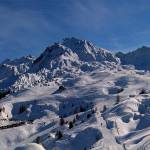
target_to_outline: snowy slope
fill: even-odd
[[[16,123],[19,121],[25,121],[26,123],[17,127],[13,127],[6,129],[1,129],[0,132],[1,135],[0,144],[3,149],[12,150],[18,147],[34,142],[41,143],[45,149],[49,150],[53,149],[64,150],[70,150],[99,149],[105,150],[106,149],[118,150],[125,149],[137,149],[147,144],[150,139],[149,132],[150,121],[149,114],[150,84],[150,74],[140,75],[138,71],[134,70],[126,71],[128,70],[118,71],[106,71],[96,70],[89,73],[85,73],[73,79],[71,78],[63,82],[65,89],[61,90],[56,82],[51,82],[50,86],[38,87],[33,87],[6,97],[0,101],[0,106],[5,108],[5,113],[8,114],[2,116],[7,120],[0,120],[1,126],[4,126]],[[57,131],[62,131],[63,137],[59,139],[56,135]],[[60,126],[60,117],[63,117],[66,123]],[[69,122],[75,120],[73,124],[73,128],[69,129]],[[20,112],[21,106],[25,106],[24,110]],[[106,111],[103,111],[105,104],[107,108]],[[14,136],[10,136],[10,131],[11,133]],[[145,92],[141,92],[143,88]],[[119,95],[119,101],[117,101]]]

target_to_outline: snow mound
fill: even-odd
[[[81,132],[73,139],[72,144],[73,146],[74,144],[73,149],[74,150],[80,150],[87,149],[91,147],[93,145],[99,140],[103,138],[103,137],[102,133],[97,129],[93,128],[88,127],[90,128],[87,128]],[[83,145],[83,143],[86,143],[86,145]]]

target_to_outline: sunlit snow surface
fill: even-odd
[[[35,149],[40,150],[44,149],[49,150],[109,150],[150,150],[150,74],[147,72],[135,70],[133,66],[122,66],[118,58],[108,51],[103,49],[96,48],[92,43],[82,40],[72,38],[66,39],[61,43],[54,44],[46,49],[37,59],[30,56],[15,60],[5,60],[0,66],[0,90],[11,90],[11,94],[0,100],[0,150],[26,150]],[[63,122],[60,126],[61,118],[63,118]]]
[[[5,113],[2,117],[7,119],[6,114],[8,114],[8,118],[13,118],[13,120],[1,120],[0,123],[1,126],[12,124],[14,120],[22,120],[20,121],[34,120],[32,124],[28,123],[17,127],[0,130],[0,145],[4,150],[13,149],[18,146],[18,147],[25,144],[35,142],[36,138],[40,136],[40,141],[45,149],[83,150],[85,148],[90,149],[123,149],[124,147],[127,149],[142,149],[143,147],[148,150],[149,149],[150,131],[149,100],[150,96],[149,92],[150,74],[139,75],[139,71],[137,72],[132,70],[130,71],[101,71],[97,70],[90,73],[86,73],[74,79],[65,79],[67,80],[62,82],[66,89],[60,92],[58,90],[59,85],[54,82],[49,83],[51,86],[36,87],[27,89],[11,95],[1,100],[0,105],[5,107]],[[77,108],[81,106],[88,108],[83,112],[77,114],[80,116],[78,120],[76,120],[75,125],[72,129],[68,129],[68,125],[66,124],[62,126],[59,125],[59,116],[64,116],[64,119],[69,121],[74,119],[77,112]],[[116,101],[118,93],[115,89],[119,87],[124,89],[120,94],[119,92],[120,100],[116,105]],[[61,139],[57,140],[54,135],[58,130],[62,131],[63,135]],[[19,107],[23,105],[26,107],[26,111],[20,114],[19,113]],[[107,110],[103,113],[101,112],[105,104],[107,106]],[[145,94],[139,94],[142,89],[148,90]],[[91,113],[92,108],[96,109],[96,113]],[[91,114],[91,117],[87,118],[87,114]]]

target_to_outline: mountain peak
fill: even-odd
[[[5,73],[4,75],[2,70],[1,75],[4,79],[6,73],[10,73],[11,77],[7,79],[13,78],[14,79],[12,85],[8,85],[8,87],[13,85],[16,87],[15,89],[30,85],[34,85],[38,83],[44,84],[47,80],[51,80],[55,77],[59,77],[63,78],[67,76],[72,77],[76,76],[82,73],[91,71],[97,69],[103,70],[106,69],[116,69],[119,64],[120,66],[120,60],[116,57],[110,52],[104,49],[100,48],[98,48],[95,46],[90,42],[86,40],[81,40],[73,37],[71,38],[65,38],[62,42],[56,43],[52,45],[47,47],[44,51],[37,59],[33,59],[33,58],[29,56],[14,60],[7,60],[8,68],[6,65],[5,69]],[[2,85],[4,85],[3,82]],[[1,81],[1,76],[0,79]],[[1,83],[0,86],[1,88]]]
[[[140,49],[150,49],[150,47],[146,46],[143,45]]]
[[[74,37],[70,37],[72,38],[65,38],[62,42],[58,43],[54,43],[54,44],[46,48],[44,52],[34,61],[34,65],[35,64],[42,60],[44,62],[45,62],[44,59],[45,59],[47,63],[48,59],[50,61],[55,61],[53,60],[63,55],[65,55],[64,59],[70,60],[70,58],[77,58],[78,56],[79,61],[86,62],[91,62],[95,61],[99,62],[106,61],[112,62],[119,63],[119,59],[115,57],[112,53],[107,50],[99,48],[98,48],[95,46],[90,42],[86,40],[81,40]],[[76,61],[78,60],[73,60]],[[67,56],[66,54],[67,52]]]
[[[70,37],[72,38],[66,38],[62,41],[62,45],[66,45],[64,46],[68,47],[74,51],[81,51],[85,50],[89,52],[89,48],[90,49],[96,50],[96,47],[90,42],[86,40],[79,39],[74,37]]]
[[[84,40],[74,37],[67,37],[65,38],[64,38],[62,43],[73,43],[76,44],[74,43],[78,44],[86,42],[86,40]]]

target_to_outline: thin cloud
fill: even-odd
[[[61,39],[66,36],[76,36],[80,38],[87,39],[95,42],[95,44],[105,48],[114,49],[124,49],[136,46],[139,43],[144,43],[148,44],[150,42],[149,35],[150,31],[149,24],[150,23],[148,18],[150,7],[150,1],[144,0],[131,1],[131,0],[74,0],[54,0],[56,1],[49,0],[45,1],[37,0],[0,0],[0,18],[1,22],[0,27],[0,51],[1,57],[3,54],[3,60],[5,57],[5,51],[8,50],[10,57],[19,56],[26,54],[39,54],[45,47],[53,42]]]
[[[76,0],[78,1],[74,1],[71,6],[68,6],[69,12],[69,13],[64,20],[67,25],[68,23],[68,26],[73,27],[77,29],[79,28],[88,30],[95,31],[95,32],[101,29],[106,23],[109,17],[110,19],[111,17],[111,13],[109,9],[104,6],[101,2],[96,0],[92,1],[89,0],[85,1],[84,0],[82,1]]]

